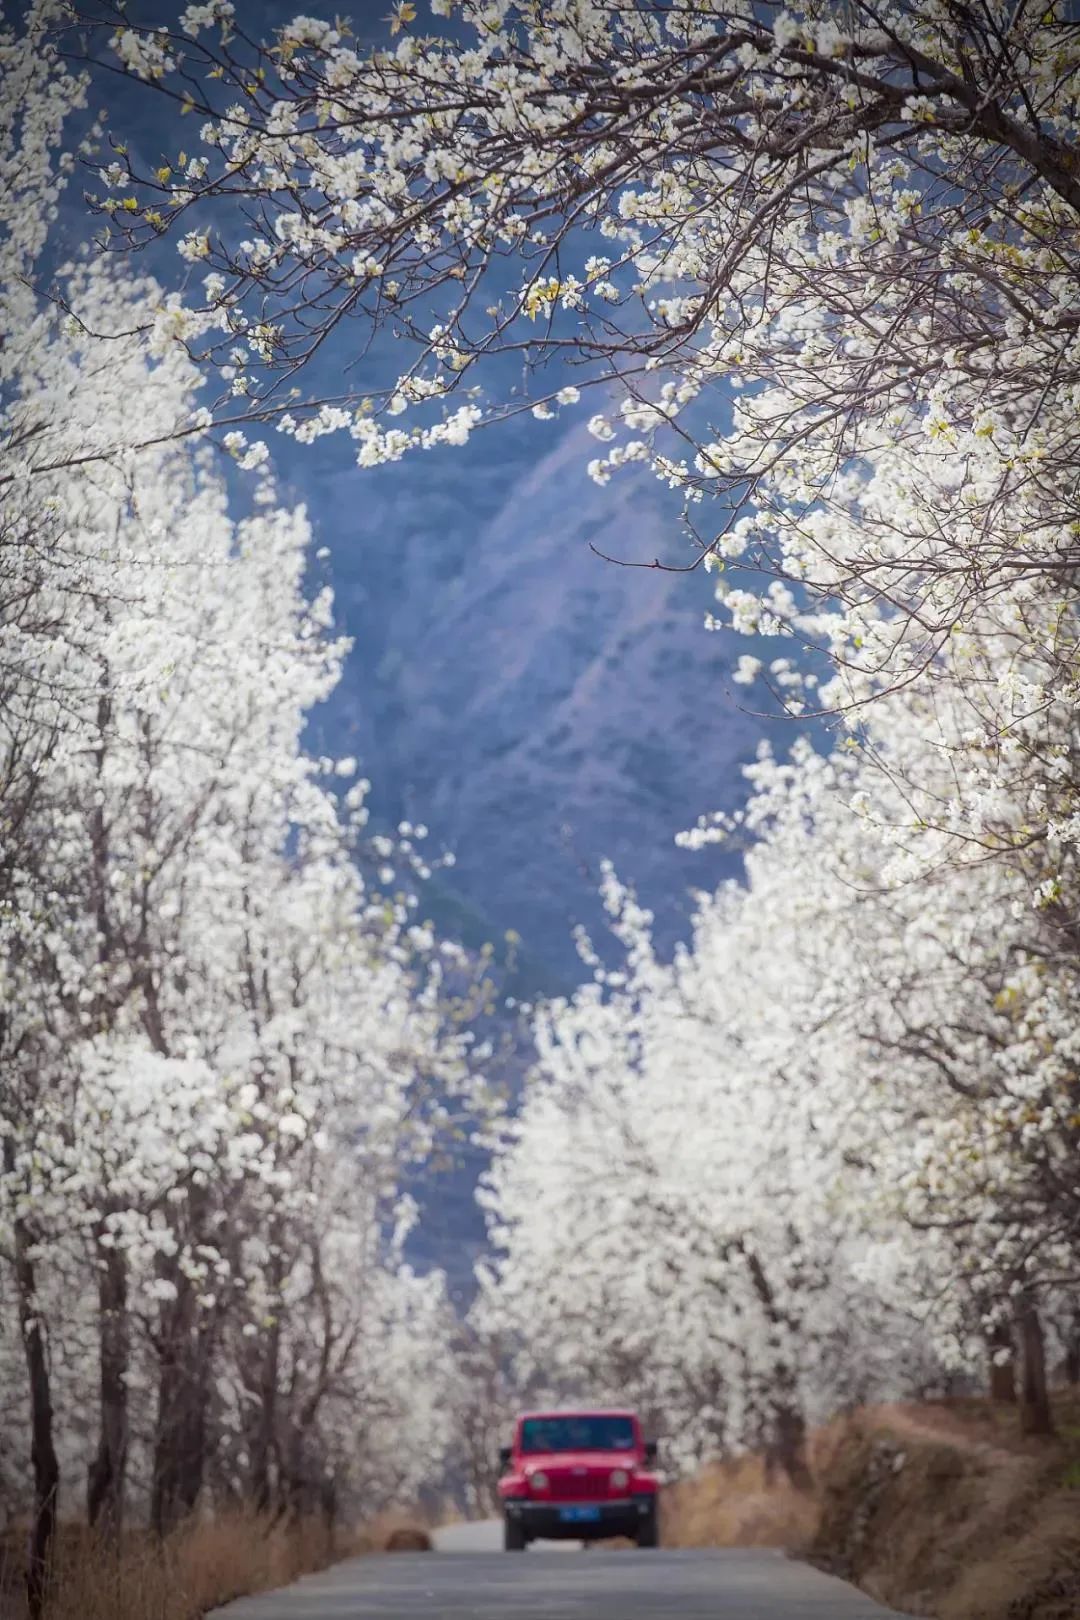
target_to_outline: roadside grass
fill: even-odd
[[[356,1529],[329,1532],[322,1519],[312,1518],[288,1524],[254,1512],[234,1511],[215,1517],[201,1517],[180,1527],[162,1543],[140,1531],[127,1532],[117,1549],[80,1526],[64,1525],[58,1538],[45,1620],[195,1620],[238,1597],[279,1587],[346,1557],[379,1551],[389,1547],[419,1549],[428,1541],[427,1531],[416,1515],[393,1510]],[[11,1530],[0,1541],[0,1612],[6,1620],[26,1620],[22,1591],[24,1534]]]
[[[661,1519],[662,1544],[673,1547],[739,1546],[750,1547],[778,1547],[796,1551],[808,1544],[816,1532],[820,1508],[816,1494],[797,1491],[785,1481],[768,1481],[764,1464],[759,1456],[749,1455],[707,1464],[696,1476],[669,1486],[663,1493]]]

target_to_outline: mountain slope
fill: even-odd
[[[326,468],[316,514],[321,538],[331,545],[340,619],[357,643],[327,719],[328,735],[373,762],[384,812],[423,821],[457,857],[451,888],[498,931],[514,927],[534,954],[560,975],[577,976],[569,929],[596,912],[591,895],[604,856],[656,906],[667,937],[679,931],[686,888],[711,882],[732,860],[679,852],[672,841],[701,811],[734,804],[742,797],[741,764],[753,755],[762,723],[737,709],[728,674],[737,652],[731,637],[704,632],[705,576],[615,566],[589,548],[625,559],[688,561],[674,511],[654,481],[642,475],[598,490],[584,474],[592,440],[579,428],[544,441],[536,423],[531,434],[506,428],[479,437],[465,450],[370,472]]]

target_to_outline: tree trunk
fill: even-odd
[[[280,1363],[282,1305],[279,1292],[282,1280],[283,1266],[278,1248],[282,1236],[276,1224],[271,1233],[272,1259],[268,1274],[274,1319],[266,1335],[261,1355],[257,1381],[258,1397],[250,1446],[251,1466],[250,1478],[252,1499],[258,1512],[269,1509],[274,1493],[272,1466],[278,1443],[278,1394]]]
[[[210,1200],[204,1188],[188,1187],[181,1253],[160,1265],[159,1275],[176,1289],[176,1297],[163,1314],[157,1348],[159,1360],[158,1405],[155,1427],[151,1493],[151,1525],[161,1537],[195,1507],[204,1483],[210,1435],[211,1368],[219,1326],[217,1306],[200,1304],[201,1285],[185,1274],[184,1253],[194,1254],[209,1230]]]
[[[129,1363],[128,1282],[126,1258],[118,1249],[98,1247],[98,1255],[103,1268],[99,1275],[99,1374],[100,1410],[98,1447],[88,1473],[87,1510],[89,1525],[100,1527],[110,1540],[117,1543],[122,1529],[128,1442],[128,1402],[127,1375]],[[97,1231],[98,1240],[106,1233],[103,1225]]]
[[[151,1492],[151,1525],[157,1536],[165,1536],[196,1504],[203,1485],[207,1453],[209,1378],[213,1334],[210,1325],[201,1315],[196,1286],[176,1266],[171,1275],[179,1294],[164,1326],[161,1344]]]
[[[151,1498],[151,1523],[155,1533],[162,1538],[196,1505],[202,1486],[206,1456],[206,1380],[200,1370],[200,1349],[194,1337],[186,1334],[168,1347],[160,1370]]]
[[[1063,1322],[1058,1322],[1058,1331],[1064,1347],[1064,1352],[1061,1370],[1066,1383],[1073,1388],[1080,1384],[1080,1306],[1068,1312]]]
[[[171,1333],[170,1340],[162,1349],[158,1374],[158,1396],[154,1438],[150,1514],[152,1530],[159,1539],[164,1537],[172,1527],[176,1494],[176,1452],[174,1428],[178,1420],[178,1391],[180,1375],[176,1365],[177,1346]]]
[[[1017,1396],[1015,1360],[1011,1358],[1003,1362],[992,1359],[990,1365],[989,1392],[991,1400],[998,1403],[1016,1404]]]
[[[279,1503],[276,1517],[291,1523],[297,1522],[303,1513],[304,1480],[303,1437],[294,1424],[285,1447],[279,1487]]]
[[[41,1620],[44,1610],[56,1524],[60,1474],[54,1439],[54,1427],[46,1333],[38,1309],[33,1251],[33,1235],[24,1219],[17,1218],[14,1224],[15,1274],[21,1334],[27,1370],[31,1428],[31,1461],[33,1477],[33,1509],[29,1535],[26,1583],[29,1620]],[[14,1148],[10,1137],[5,1139],[5,1171],[14,1171]]]
[[[765,1454],[767,1478],[773,1464],[781,1465],[795,1489],[803,1491],[812,1489],[812,1478],[806,1454],[806,1427],[801,1405],[796,1366],[781,1354],[776,1354],[771,1371],[772,1392],[768,1404],[770,1410],[768,1435]],[[779,1309],[774,1292],[758,1255],[752,1250],[742,1247],[753,1287],[768,1321],[778,1331],[797,1339],[797,1324],[792,1311]]]
[[[1050,1436],[1055,1432],[1049,1396],[1043,1327],[1035,1298],[1025,1295],[1019,1304],[1018,1319],[1022,1362],[1021,1433],[1033,1436]]]
[[[155,1436],[151,1505],[151,1524],[156,1535],[163,1538],[194,1508],[201,1490],[205,1463],[205,1423],[202,1399],[195,1383],[186,1376],[186,1369],[174,1361],[162,1370],[159,1386],[159,1402]]]
[[[806,1451],[806,1424],[802,1413],[796,1406],[779,1405],[774,1408],[771,1441],[765,1456],[784,1470],[792,1486],[799,1491],[811,1491],[812,1477]]]
[[[1066,1380],[1070,1386],[1075,1387],[1080,1384],[1080,1331],[1076,1331],[1070,1338],[1066,1347],[1064,1362],[1064,1372]]]
[[[320,1503],[323,1525],[327,1539],[328,1551],[332,1549],[337,1520],[338,1502],[337,1482],[334,1474],[324,1474],[320,1488]]]
[[[1017,1400],[1015,1347],[1012,1330],[1002,1324],[989,1335],[988,1347],[990,1352],[989,1369],[989,1397],[995,1402],[1015,1404]]]

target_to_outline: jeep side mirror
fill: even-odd
[[[658,1442],[654,1440],[645,1442],[644,1453],[646,1463],[650,1465],[655,1465],[658,1460]]]
[[[506,1468],[510,1466],[512,1458],[512,1448],[509,1446],[503,1446],[499,1448],[499,1462],[501,1467]]]

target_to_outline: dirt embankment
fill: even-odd
[[[972,1401],[959,1408],[887,1408],[863,1412],[838,1432],[828,1465],[820,1476],[820,1521],[807,1552],[893,1606],[945,1620],[1080,1620],[1080,1403],[1060,1403],[1058,1440],[1024,1442],[1014,1437],[1015,1414]]]
[[[890,1607],[939,1620],[1080,1620],[1080,1400],[1061,1400],[1058,1409],[1059,1438],[1049,1442],[1017,1439],[1015,1413],[983,1402],[866,1409],[813,1435],[810,1452],[814,1489],[810,1495],[767,1484],[757,1458],[716,1465],[668,1492],[665,1538],[673,1545],[781,1545],[855,1582]]]

